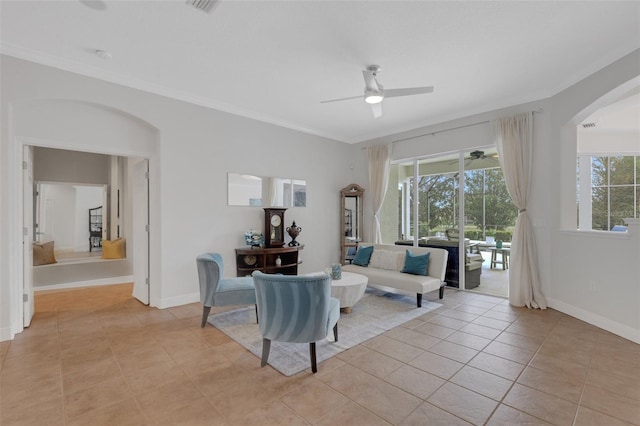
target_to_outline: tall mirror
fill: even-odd
[[[349,185],[341,190],[341,264],[350,263],[354,258],[357,248],[358,243],[363,240],[363,199],[364,189],[355,183]]]

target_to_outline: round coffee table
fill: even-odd
[[[365,276],[360,274],[342,271],[342,278],[339,280],[332,280],[331,291],[331,296],[340,299],[340,307],[346,314],[350,313],[351,309],[362,297],[368,283],[368,278]]]

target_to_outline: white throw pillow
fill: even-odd
[[[369,265],[370,267],[388,270],[398,270],[402,268],[404,264],[404,252],[398,252],[380,249],[381,250],[374,250],[371,257]],[[400,259],[403,262],[399,269],[398,268],[398,263]]]

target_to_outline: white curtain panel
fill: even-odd
[[[379,213],[383,203],[389,179],[391,145],[376,145],[368,148],[369,170],[369,188],[371,192],[373,213],[372,229],[373,243],[382,243],[380,226]]]
[[[511,252],[509,282],[509,301],[511,305],[535,308],[546,309],[547,303],[542,293],[538,270],[536,246],[532,224],[527,213],[527,208],[531,178],[533,143],[533,112],[523,114],[492,121],[492,127],[497,147],[500,162],[508,191],[519,212],[516,222],[511,247]]]

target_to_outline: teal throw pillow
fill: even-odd
[[[430,252],[422,255],[416,255],[412,254],[410,250],[406,250],[405,262],[404,267],[401,272],[406,273],[417,275],[427,275]]]
[[[357,252],[352,262],[352,264],[365,267],[368,266],[372,254],[375,246],[369,246],[367,247],[359,247]]]

